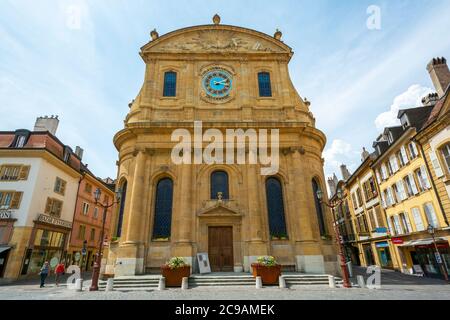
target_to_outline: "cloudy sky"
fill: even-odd
[[[370,149],[372,142],[384,126],[395,124],[397,109],[417,106],[421,97],[433,88],[425,68],[430,59],[436,56],[450,56],[450,0],[403,0],[367,1],[363,0],[281,1],[200,0],[194,1],[102,0],[0,0],[0,130],[32,129],[36,116],[58,114],[61,120],[57,135],[63,142],[73,147],[80,145],[85,149],[84,160],[97,175],[115,177],[117,153],[112,143],[112,136],[122,128],[129,102],[135,97],[143,81],[144,65],[138,54],[140,47],[149,41],[149,31],[156,28],[160,35],[182,27],[210,23],[214,13],[222,15],[222,23],[252,28],[272,35],[277,27],[283,31],[283,40],[294,49],[295,55],[290,66],[291,76],[301,96],[312,101],[311,110],[317,118],[317,126],[327,134],[328,142],[325,152],[327,176],[337,171],[340,164],[345,162],[352,171],[360,164],[360,150],[365,146]],[[374,16],[373,5],[380,9],[381,24],[379,30]]]

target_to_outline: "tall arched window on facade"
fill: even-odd
[[[324,217],[322,205],[317,195],[317,191],[320,189],[319,185],[316,180],[317,179],[313,179],[312,182],[313,194],[315,201],[316,212],[317,216],[320,233],[321,237],[322,236],[326,235],[326,228],[325,219]]]
[[[121,187],[122,193],[121,199],[120,202],[119,213],[118,217],[117,226],[116,237],[120,237],[122,232],[122,228],[124,212],[125,203],[126,199],[127,185],[127,181],[124,181]]]
[[[177,77],[177,73],[172,71],[171,71],[164,73],[164,81],[163,96],[166,97],[176,97],[176,87]]]
[[[270,77],[270,73],[266,72],[261,72],[259,73],[258,74],[259,96],[262,97],[272,97],[271,81]]]
[[[280,180],[273,177],[266,180],[266,192],[268,213],[270,234],[272,238],[276,238],[281,239],[288,237],[286,225],[283,195],[282,186]]]
[[[229,183],[228,174],[224,171],[216,171],[211,174],[211,179],[210,183],[211,187],[211,199],[218,199],[218,195],[220,191],[222,194],[222,199],[229,199]]]
[[[169,178],[162,178],[158,183],[156,188],[155,205],[155,210],[153,230],[153,239],[166,239],[170,238],[171,234],[172,207],[173,201],[173,181]]]

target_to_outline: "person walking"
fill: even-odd
[[[46,287],[45,286],[45,281],[50,271],[49,264],[49,262],[47,261],[45,261],[44,264],[40,270],[40,274],[39,272],[41,282],[40,283],[40,288]]]
[[[56,266],[55,271],[55,282],[56,286],[59,286],[59,281],[61,277],[61,276],[65,274],[65,266],[64,262],[61,262]]]

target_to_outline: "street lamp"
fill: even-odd
[[[100,200],[101,195],[101,191],[98,187],[94,193],[95,204],[100,205],[103,209],[103,214],[102,227],[101,231],[99,248],[96,259],[94,263],[91,286],[88,291],[98,291],[98,282],[100,274],[100,270],[102,255],[104,239],[105,225],[106,220],[107,210],[117,204],[121,201],[122,192],[121,188],[116,191],[116,201],[113,200],[111,204],[105,203],[101,203]]]
[[[334,213],[335,208],[342,204],[344,201],[342,191],[339,189],[337,192],[337,196],[338,200],[330,203],[323,201],[323,196],[324,194],[322,190],[318,189],[316,195],[318,200],[323,204],[332,209],[334,229],[336,234],[336,240],[338,243],[340,262],[343,278],[343,286],[346,288],[352,288],[349,278],[349,272],[346,263],[346,259],[344,254],[344,250],[339,230]]]
[[[427,229],[428,233],[432,236],[435,252],[435,256],[440,268],[445,280],[448,281],[448,274],[445,266],[443,263],[442,257],[438,249],[435,237],[435,234],[436,230],[434,226],[430,224]]]

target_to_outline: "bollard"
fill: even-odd
[[[357,281],[360,288],[365,288],[365,281],[363,276],[362,275],[358,275],[357,277]]]
[[[286,282],[286,278],[285,280],[284,276],[280,276],[279,279],[279,287],[283,289],[286,288],[287,288]]]
[[[113,291],[114,289],[114,280],[113,278],[109,278],[107,281],[106,287],[105,291],[108,292]]]
[[[335,277],[331,275],[328,277],[329,283],[329,287],[332,288],[336,288],[336,286]]]
[[[162,277],[159,279],[158,290],[161,291],[166,289],[166,285],[164,284],[166,284],[165,277]]]
[[[83,290],[83,279],[77,279],[75,283],[75,290],[78,292],[82,292]]]
[[[257,276],[256,279],[256,289],[261,289],[262,287],[262,278],[259,276]]]
[[[181,289],[183,290],[187,290],[188,288],[188,282],[189,278],[187,277],[183,277],[182,281],[182,285]]]

